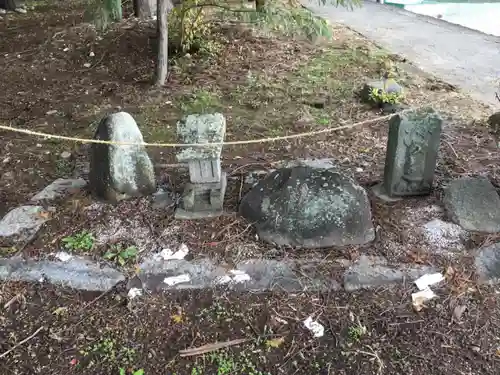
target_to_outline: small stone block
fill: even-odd
[[[394,116],[389,123],[389,131],[384,173],[384,187],[389,197],[425,195],[431,193],[437,159],[442,124],[442,120],[432,108],[425,108]]]
[[[464,178],[451,181],[444,190],[443,202],[449,219],[467,230],[490,233],[495,233],[500,232],[500,198],[495,188],[488,179],[482,177],[477,178]]]
[[[500,283],[500,242],[492,245],[485,247],[479,249],[475,257],[475,261],[476,273],[477,273],[479,282],[488,284],[492,285]]]
[[[177,132],[181,141],[186,144],[198,144],[221,143],[224,141],[226,126],[226,121],[224,116],[219,113],[210,114],[188,115],[177,123]],[[201,160],[220,159],[222,148],[222,144],[214,145],[186,147],[177,154],[177,160],[182,163],[194,160]]]
[[[73,190],[78,190],[84,188],[87,184],[85,180],[81,179],[63,179],[61,178],[56,180],[40,192],[31,198],[31,201],[52,200],[62,196],[67,193],[69,193]]]
[[[207,160],[189,160],[188,165],[190,177],[190,181],[193,183],[209,183],[216,182],[220,181],[221,177],[221,163],[220,159],[211,159]]]
[[[176,209],[175,217],[181,219],[194,219],[208,217],[213,217],[221,215],[223,211],[223,203],[227,182],[225,173],[222,173],[221,179],[218,183],[202,184],[195,184],[187,183],[181,201],[180,207]]]

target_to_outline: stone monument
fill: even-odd
[[[431,192],[439,147],[442,124],[442,118],[431,108],[424,108],[394,116],[389,123],[389,130],[383,182],[372,189],[379,198],[389,201],[397,200],[404,196],[412,196],[425,195]]]
[[[177,132],[182,143],[189,144],[208,144],[204,146],[191,146],[183,148],[177,155],[177,161],[188,164],[190,181],[186,186],[181,199],[180,206],[176,209],[175,217],[181,219],[191,219],[213,217],[221,215],[223,208],[223,201],[227,183],[226,175],[221,169],[221,162],[220,157],[222,149],[222,144],[208,145],[212,143],[223,143],[225,135],[226,123],[224,116],[220,113],[208,114],[188,115],[177,123]]]
[[[105,144],[93,143],[90,148],[89,188],[96,197],[111,203],[116,203],[124,199],[152,194],[156,189],[156,182],[153,165],[144,146],[143,137],[133,117],[128,112],[117,112],[104,117],[99,124],[94,135],[94,139],[114,142],[118,144]]]

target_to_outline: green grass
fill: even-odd
[[[266,371],[261,370],[261,364],[259,360],[256,360],[255,356],[251,355],[250,351],[243,351],[237,354],[231,353],[226,350],[222,350],[216,352],[204,355],[196,359],[194,364],[189,367],[187,373],[190,375],[271,375],[271,373]],[[266,357],[260,357],[262,360]],[[252,350],[254,353],[256,350]]]
[[[79,351],[82,358],[83,367],[91,368],[99,365],[100,367],[104,366],[116,369],[116,373],[121,373],[121,370],[132,366],[137,359],[137,353],[134,349],[120,343],[115,338],[105,337],[94,343],[88,345]]]
[[[383,51],[358,48],[347,45],[340,47],[330,47],[322,49],[287,73],[274,75],[268,71],[248,72],[242,83],[232,85],[208,87],[194,87],[175,96],[171,103],[141,107],[138,114],[134,114],[146,140],[152,142],[173,142],[177,141],[176,130],[176,122],[184,115],[194,113],[205,113],[222,112],[228,119],[228,136],[239,139],[262,137],[275,137],[297,131],[294,127],[303,112],[310,114],[311,120],[307,129],[301,128],[302,132],[330,126],[338,121],[339,113],[348,105],[352,107],[352,103],[357,102],[356,93],[367,79],[380,76],[381,65],[389,58]]]
[[[359,342],[361,339],[366,333],[366,327],[364,326],[360,323],[357,324],[349,327],[348,332],[348,337],[351,342]]]

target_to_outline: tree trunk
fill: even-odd
[[[168,69],[168,25],[167,20],[168,8],[169,0],[157,0],[157,27],[158,49],[156,72],[156,79],[155,84],[158,86],[163,86],[167,77]]]
[[[135,16],[139,18],[140,19],[151,19],[157,16],[157,0],[134,0],[134,10]]]
[[[263,12],[265,8],[266,2],[266,0],[255,0],[255,3],[256,11],[261,12]]]

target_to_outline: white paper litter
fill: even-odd
[[[73,255],[70,254],[66,252],[62,251],[63,252],[59,252],[54,255],[55,257],[56,258],[63,262],[66,262],[73,258]]]
[[[229,272],[233,275],[232,280],[237,283],[239,282],[250,281],[251,279],[251,278],[248,274],[243,271],[239,270],[230,270]]]
[[[216,278],[215,283],[220,285],[221,284],[235,283],[239,283],[252,280],[251,279],[251,278],[248,274],[243,271],[239,270],[231,270],[228,272],[232,275],[226,275],[220,276]]]
[[[311,316],[306,319],[303,323],[306,328],[310,330],[314,337],[322,337],[324,334],[324,329],[323,325],[322,325],[316,321],[313,321],[312,317]]]
[[[414,307],[416,311],[421,311],[424,306],[425,302],[426,302],[436,297],[436,295],[429,287],[425,289],[415,293],[412,293],[412,302]]]
[[[182,283],[190,282],[191,280],[190,276],[187,274],[181,274],[183,275],[179,275],[165,278],[164,281],[164,283],[170,286],[173,286]]]
[[[134,298],[142,295],[142,290],[134,287],[135,288],[131,288],[128,293],[128,297],[129,299],[133,299]]]
[[[168,248],[164,249],[159,253],[155,255],[155,259],[160,260],[160,259],[167,260],[181,260],[185,258],[189,252],[188,248],[185,244],[181,244],[178,250],[175,252]]]
[[[220,276],[216,278],[215,283],[218,284],[226,284],[231,282],[232,280],[232,278],[228,275],[223,275],[225,276]]]
[[[438,283],[444,280],[444,276],[440,273],[436,273],[432,274],[426,274],[415,280],[415,283],[417,287],[420,291],[422,291],[426,289],[430,286],[434,284]]]

